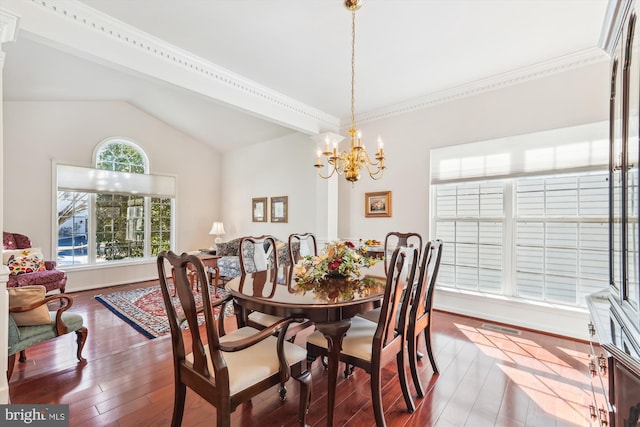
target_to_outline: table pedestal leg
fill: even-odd
[[[316,329],[323,333],[328,343],[328,393],[327,416],[327,426],[333,426],[333,419],[335,406],[336,388],[340,353],[342,349],[342,341],[351,324],[350,319],[328,323],[316,323]]]

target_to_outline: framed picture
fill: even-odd
[[[288,222],[288,196],[283,196],[279,197],[271,197],[271,222],[286,223]]]
[[[266,196],[261,198],[252,198],[252,222],[267,222],[267,216],[266,218],[267,210],[267,200]]]
[[[392,209],[391,191],[385,191],[383,192],[377,192],[365,193],[365,217],[391,217]]]

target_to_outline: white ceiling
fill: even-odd
[[[363,6],[356,14],[356,111],[358,115],[527,68],[598,48],[608,0],[363,0]],[[137,0],[133,1],[83,0],[84,4],[236,74],[344,121],[350,118],[351,14],[343,7],[342,0]],[[288,134],[293,130],[203,96],[104,62],[99,63],[59,50],[59,46],[25,32],[19,33],[16,43],[5,43],[4,94],[6,100],[125,100],[223,151]]]

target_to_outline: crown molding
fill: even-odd
[[[179,48],[77,1],[31,0],[3,0],[0,17],[13,16],[16,30],[18,18],[22,30],[55,46],[82,56],[144,75],[148,75],[206,96],[267,120],[307,134],[342,130],[350,126],[350,117],[340,119],[243,77],[213,63]],[[463,85],[366,112],[359,113],[356,118],[359,124],[380,120],[518,84],[608,60],[605,50],[593,48]],[[613,23],[621,8],[627,7],[631,0],[611,0],[605,21],[601,37],[601,45],[615,27]]]
[[[598,48],[592,48],[572,54],[509,72],[496,75],[491,77],[430,94],[378,109],[358,114],[355,120],[360,124],[376,121],[435,106],[441,104],[469,97],[538,79],[601,62],[609,61],[609,58],[604,51]],[[350,118],[342,118],[341,123],[341,130],[350,125]]]
[[[599,45],[610,57],[613,57],[615,46],[620,35],[624,24],[624,17],[631,6],[633,0],[609,0],[600,36]]]
[[[0,43],[15,41],[17,38],[17,34],[19,26],[20,17],[17,15],[3,9],[0,9]]]
[[[338,129],[340,119],[243,77],[189,52],[179,48],[77,1],[29,0],[3,0],[2,12],[22,16],[22,29],[54,46],[81,56],[109,64],[114,64],[120,68],[154,77],[199,93],[275,123],[306,133],[314,134],[326,129]]]

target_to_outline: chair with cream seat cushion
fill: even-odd
[[[408,303],[407,298],[403,298],[403,289],[405,284],[401,277],[404,265],[410,258],[414,260],[417,256],[417,249],[411,248],[396,248],[391,259],[381,308],[379,321],[374,323],[362,318],[357,317],[351,318],[351,325],[343,339],[340,360],[348,365],[361,368],[370,374],[371,395],[375,419],[377,427],[386,426],[382,404],[382,368],[395,358],[402,392],[408,411],[412,413],[415,409],[413,401],[409,392],[404,364],[404,332],[408,311]],[[324,335],[316,330],[307,337],[307,349],[309,360],[328,355],[328,344]],[[416,263],[413,263],[410,274],[411,281],[415,273]]]
[[[222,306],[230,302],[231,297],[213,302],[208,286],[203,286],[201,307],[196,305],[187,274],[187,266],[190,262],[194,267],[201,283],[208,283],[204,268],[195,255],[184,254],[180,255],[164,251],[158,255],[157,264],[160,284],[170,326],[173,351],[175,393],[172,426],[176,427],[182,424],[187,386],[216,408],[217,426],[231,426],[231,414],[239,404],[246,402],[266,390],[280,383],[280,397],[284,399],[286,391],[284,385],[292,375],[300,383],[299,420],[301,425],[305,425],[311,390],[311,379],[306,367],[306,350],[283,339],[291,319],[283,319],[262,331],[249,327],[244,327],[225,335]],[[179,304],[184,314],[179,315],[172,301],[167,274],[167,262],[169,270],[173,268]],[[198,313],[204,314],[204,327],[198,325]],[[186,353],[185,338],[190,340],[191,353]],[[184,321],[188,325],[189,331],[182,329]],[[276,338],[273,334],[278,330],[282,331]]]
[[[443,244],[442,240],[437,239],[428,242],[425,246],[417,280],[415,282],[411,299],[406,332],[406,339],[408,350],[409,363],[413,382],[419,397],[424,397],[424,389],[419,379],[417,362],[424,356],[418,351],[418,341],[422,333],[425,338],[425,345],[432,369],[435,375],[439,373],[432,348],[431,327],[434,292],[442,254]],[[378,308],[356,316],[377,324],[380,313]]]
[[[285,286],[284,281],[284,273],[281,273],[278,258],[278,256],[274,256],[277,252],[276,240],[273,236],[267,235],[261,236],[246,236],[241,239],[239,252],[242,275],[251,274],[255,275],[264,274],[269,283],[270,295],[262,295],[262,289],[254,289],[255,292],[260,292],[262,296],[268,297],[273,296],[277,286]],[[236,307],[241,313],[238,320],[240,326],[249,326],[258,329],[263,329],[281,321],[281,317],[276,316],[256,311],[252,311],[248,313],[243,313],[241,307]],[[292,341],[298,333],[311,325],[311,322],[293,322],[288,326],[286,339]],[[254,280],[254,285],[260,281]]]

